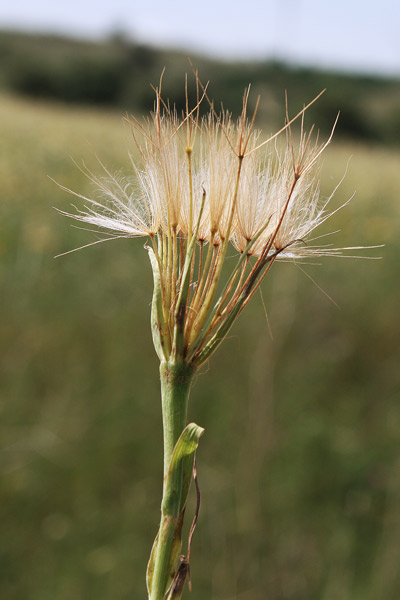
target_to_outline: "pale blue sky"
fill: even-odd
[[[201,0],[197,3],[190,0],[141,0],[137,2],[124,0],[70,0],[66,2],[51,0],[11,0],[0,5],[0,28],[12,28],[59,32],[81,36],[102,37],[116,30],[124,31],[139,41],[160,45],[171,45],[222,57],[249,58],[282,58],[294,62],[371,72],[400,74],[400,0],[363,1],[359,0],[336,0],[330,3],[319,0]]]

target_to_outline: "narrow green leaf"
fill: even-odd
[[[153,249],[151,247],[147,247],[153,273],[154,287],[151,312],[151,327],[154,346],[158,356],[161,361],[166,361],[165,345],[166,337],[164,333],[164,321],[162,307],[162,298],[161,279],[159,267],[157,259]]]
[[[205,429],[191,422],[183,431],[176,444],[171,459],[168,474],[166,481],[162,505],[162,517],[159,531],[154,542],[147,568],[147,587],[150,598],[156,557],[158,545],[163,543],[172,533],[172,543],[168,561],[168,576],[166,590],[170,585],[176,573],[182,546],[182,531],[184,510],[189,492],[193,471],[194,460],[199,440]]]
[[[151,594],[151,587],[154,570],[155,558],[158,543],[159,537],[159,532],[157,532],[157,534],[153,544],[150,556],[147,567],[146,575],[146,579],[148,595],[150,598]]]
[[[183,431],[176,444],[172,456],[166,483],[162,509],[163,515],[178,516],[183,509],[185,507],[192,477],[195,453],[197,449],[200,437],[204,433],[204,429],[194,423],[190,423]]]
[[[168,567],[167,571],[169,575],[167,579],[166,586],[168,589],[173,579],[181,552],[182,546],[182,535],[183,519],[184,515],[182,511],[177,521],[174,533],[170,554],[168,561]],[[154,541],[149,561],[147,566],[146,579],[148,594],[151,598],[152,582],[153,578],[156,554],[161,532],[161,543],[163,540],[163,520],[162,520],[159,531]]]

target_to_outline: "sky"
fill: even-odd
[[[171,46],[199,52],[214,57],[243,59],[280,59],[295,63],[361,72],[400,75],[400,0],[335,0],[335,2],[319,0],[202,0],[195,2],[188,0],[107,0],[71,0],[67,2],[50,0],[16,0],[0,3],[0,29],[12,29],[63,33],[79,37],[101,38],[118,31],[139,42],[163,46]]]

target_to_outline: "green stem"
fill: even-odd
[[[176,443],[186,425],[187,417],[187,407],[190,388],[194,373],[193,367],[181,362],[161,362],[160,369],[164,442],[164,480],[163,497],[161,509],[161,520],[154,560],[154,567],[151,584],[151,591],[150,600],[163,600],[176,567],[173,563],[177,543],[180,544],[180,532],[182,525],[183,514],[181,510],[182,478],[177,481],[172,493],[168,489],[168,499],[166,495],[166,483],[172,454]]]
[[[193,367],[182,362],[178,362],[174,364],[170,362],[162,362],[160,365],[160,372],[162,403],[163,431],[164,439],[164,479],[166,478],[173,450],[178,439],[186,425],[187,417],[187,408],[190,388],[194,373]]]

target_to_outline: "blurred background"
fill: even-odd
[[[269,324],[260,298],[254,298],[227,340],[196,381],[191,395],[190,418],[206,428],[197,457],[202,505],[192,551],[192,600],[397,600],[400,596],[400,418],[399,320],[400,58],[400,4],[384,0],[379,3],[249,0],[245,5],[205,0],[199,5],[185,2],[38,2],[9,3],[0,7],[0,342],[1,360],[0,383],[0,597],[5,600],[135,600],[146,596],[144,574],[159,516],[162,469],[161,421],[157,359],[151,343],[149,320],[152,278],[142,240],[118,240],[55,259],[55,255],[97,240],[94,234],[74,228],[51,207],[69,210],[73,200],[49,179],[87,195],[94,190],[73,161],[99,171],[96,155],[111,169],[129,173],[130,132],[122,123],[124,113],[146,114],[153,106],[153,89],[165,65],[164,94],[181,107],[189,55],[216,101],[238,114],[244,87],[252,83],[251,105],[261,93],[258,124],[267,134],[283,125],[285,89],[292,115],[324,88],[328,90],[306,116],[326,137],[339,110],[341,114],[334,141],[326,152],[322,175],[322,194],[329,195],[347,169],[347,174],[332,203],[337,207],[356,192],[349,206],[337,214],[321,233],[338,230],[334,243],[338,246],[384,244],[384,248],[363,253],[383,260],[325,259],[323,265],[276,264],[262,288]]]

